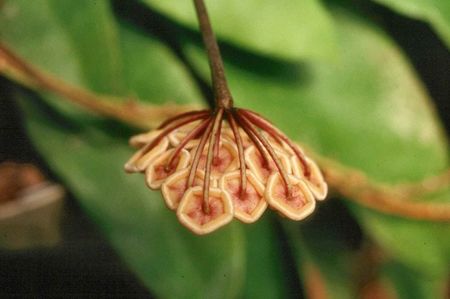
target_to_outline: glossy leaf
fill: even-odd
[[[295,1],[285,0],[272,1],[268,0],[229,0],[227,1],[205,1],[209,11],[211,20],[218,36],[221,40],[226,41],[251,51],[254,50],[262,54],[288,59],[311,58],[320,59],[333,57],[334,49],[334,38],[332,21],[320,1],[314,0]],[[194,7],[192,1],[176,0],[142,0],[153,8],[189,27],[194,29],[198,28]]]
[[[300,279],[287,271],[287,253],[283,251],[282,245],[280,241],[282,237],[277,231],[272,215],[266,212],[262,219],[258,220],[258,222],[250,226],[246,225],[245,229],[247,244],[247,259],[246,276],[244,288],[244,298],[287,298],[293,295],[291,288],[292,280]]]
[[[419,179],[423,177],[443,170],[448,165],[447,145],[426,93],[408,63],[393,43],[373,25],[339,10],[334,18],[340,42],[337,63],[283,64],[273,60],[237,58],[240,53],[225,53],[225,57],[233,62],[225,65],[236,104],[253,109],[265,115],[292,137],[341,162],[360,169],[376,180],[393,183]],[[413,221],[398,217],[387,216],[353,205],[356,214],[366,230],[395,258],[419,271],[442,276],[447,271],[447,252],[440,239],[445,238],[448,225]],[[187,50],[200,69],[206,71],[205,59],[196,47],[187,46]],[[417,249],[414,255],[411,251],[412,246]]]
[[[135,32],[125,24],[119,29],[121,44],[121,48],[123,55],[125,81],[131,97],[135,97],[155,103],[161,104],[166,103],[193,103],[202,104],[202,98],[196,87],[192,78],[187,75],[187,71],[172,53],[152,36],[145,36],[141,33]]]
[[[439,277],[427,276],[422,275],[413,270],[395,262],[390,262],[383,266],[382,273],[382,277],[389,281],[391,285],[395,288],[395,292],[399,299],[418,299],[441,298],[446,298],[446,282]]]
[[[450,49],[450,2],[446,0],[372,0],[378,3],[389,7],[397,12],[408,16],[409,17],[421,20],[430,24],[440,36]]]
[[[354,297],[354,281],[352,281],[352,266],[349,249],[344,245],[344,241],[341,234],[337,233],[339,226],[329,227],[324,227],[324,224],[332,223],[327,219],[319,219],[316,217],[300,224],[285,222],[283,223],[288,236],[292,240],[291,244],[300,274],[304,290],[307,296],[313,293],[323,295],[316,298],[327,298],[344,299]],[[325,239],[322,232],[327,230],[327,236]]]
[[[124,90],[122,74],[122,65],[117,28],[108,1],[95,1],[85,0],[69,1],[49,0],[48,3],[51,13],[67,38],[68,43],[75,53],[73,53],[78,60],[84,78],[88,87],[96,92],[110,94],[123,94]]]
[[[360,223],[366,227],[370,228],[370,232],[374,235],[383,247],[387,251],[416,272],[426,273],[431,276],[445,276],[448,271],[448,266],[450,263],[450,253],[448,250],[448,237],[450,233],[450,228],[448,224],[442,223],[432,223],[416,221],[409,221],[396,217],[384,215],[354,206],[355,212],[359,217]]]
[[[22,57],[50,73],[69,82],[79,85],[85,85],[86,81],[82,74],[82,67],[76,53],[71,46],[68,37],[53,13],[48,0],[38,0],[34,1],[20,0],[6,0],[2,5],[0,12],[0,40]]]

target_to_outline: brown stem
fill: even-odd
[[[263,165],[266,169],[271,170],[270,157],[264,147],[258,139],[246,126],[246,124],[242,122],[239,116],[238,114],[237,116],[236,110],[233,110],[233,115],[239,125],[244,131],[253,143],[260,154],[263,160]]]
[[[163,120],[178,114],[182,112],[192,110],[193,106],[169,105],[159,105],[139,104],[133,101],[122,102],[121,99],[108,96],[103,96],[95,94],[89,91],[72,85],[56,77],[45,73],[23,59],[17,55],[7,47],[0,43],[0,73],[1,73],[27,87],[41,91],[50,91],[83,108],[99,115],[116,119],[131,125],[146,129],[157,126]]]
[[[202,152],[209,137],[214,123],[211,117],[211,120],[208,126],[203,134],[195,151],[195,152],[191,166],[187,183],[187,188],[191,187],[193,185],[198,166]]]
[[[278,156],[270,144],[266,139],[253,125],[247,118],[243,115],[236,113],[240,120],[245,126],[261,143],[268,152],[275,164],[285,184],[286,192],[288,199],[292,199],[292,186],[289,179],[288,175],[281,162]]]
[[[433,176],[426,178],[419,182],[397,185],[395,189],[402,193],[406,195],[413,196],[413,195],[418,196],[426,194],[434,193],[448,187],[450,183],[450,169],[448,169],[438,175]]]
[[[247,181],[246,174],[246,168],[242,138],[240,134],[239,129],[234,118],[233,114],[229,111],[227,111],[227,115],[230,126],[233,132],[234,137],[237,145],[240,167],[240,171],[241,175],[240,180],[240,195],[243,200],[246,192]]]
[[[162,129],[173,122],[190,116],[199,115],[206,115],[211,112],[209,111],[211,110],[200,110],[196,111],[191,111],[180,114],[166,120],[159,125],[157,129]]]
[[[154,148],[161,140],[169,134],[176,129],[181,127],[185,125],[206,117],[203,115],[193,115],[186,119],[181,120],[178,122],[166,128],[161,132],[160,132],[154,140],[146,145],[142,150],[142,154],[144,154],[148,152]]]
[[[391,187],[382,185],[369,179],[365,174],[358,170],[348,167],[342,165],[338,162],[316,156],[316,158],[321,166],[326,180],[329,185],[348,200],[350,200],[367,207],[385,214],[389,214],[412,219],[433,221],[450,222],[450,202],[430,202],[415,200],[408,194],[397,190],[395,186]]]
[[[211,120],[211,118],[205,120],[194,128],[192,131],[183,138],[174,150],[172,154],[167,163],[166,168],[167,171],[170,171],[174,165],[173,164],[176,158],[187,143],[203,132],[206,128]]]
[[[304,171],[304,176],[308,178],[310,175],[310,168],[303,154],[291,140],[282,132],[277,128],[270,123],[270,122],[260,115],[254,112],[244,109],[239,109],[239,113],[243,114],[254,124],[258,127],[266,131],[270,135],[277,140],[285,142],[294,152],[301,163],[303,167]]]
[[[199,23],[200,30],[202,34],[203,40],[207,53],[211,71],[212,85],[215,99],[217,107],[228,109],[233,106],[233,101],[227,82],[225,75],[224,67],[219,48],[211,26],[206,7],[203,0],[194,0],[195,7]]]
[[[214,149],[219,127],[223,117],[224,109],[219,109],[215,118],[210,138],[208,147],[207,158],[205,168],[205,177],[203,189],[203,209],[204,213],[208,214],[210,213],[209,202],[209,190],[211,173],[212,163],[214,156]]]
[[[220,151],[221,140],[220,140],[222,128],[222,121],[220,121],[218,127],[217,133],[215,139],[216,137],[214,148],[214,157],[219,159]],[[215,160],[216,159],[213,159],[213,165]]]

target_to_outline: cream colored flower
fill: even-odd
[[[251,111],[242,109],[225,109],[221,108],[214,111],[203,110],[185,113],[167,121],[156,130],[130,138],[130,144],[138,149],[125,165],[125,171],[145,173],[147,185],[153,189],[161,189],[165,202],[169,209],[175,210],[179,221],[196,234],[207,234],[229,223],[234,217],[243,222],[250,223],[257,221],[269,206],[284,216],[294,220],[304,219],[314,211],[317,200],[323,200],[327,193],[327,186],[317,165],[303,153],[300,147],[292,142],[279,130],[262,117]]]

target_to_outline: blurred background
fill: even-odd
[[[94,211],[99,204],[79,199],[72,187],[72,181],[65,175],[60,176],[60,166],[55,167],[50,157],[51,151],[40,151],[36,146],[35,138],[47,138],[51,142],[51,135],[30,137],[29,126],[26,121],[28,111],[39,108],[56,124],[68,127],[69,132],[85,132],[78,123],[66,121],[72,116],[65,107],[62,113],[53,111],[60,108],[54,99],[45,102],[48,93],[40,93],[8,76],[0,75],[0,209],[18,199],[43,194],[53,201],[47,206],[13,220],[13,224],[0,217],[0,241],[0,297],[29,297],[36,298],[65,297],[176,298],[176,292],[170,293],[171,286],[158,287],[171,281],[157,275],[158,271],[145,269],[155,267],[176,267],[178,263],[164,262],[151,266],[146,264],[148,260],[133,259],[133,251],[123,254],[116,252],[126,252],[118,240],[109,241],[115,228]],[[347,10],[369,19],[380,30],[386,32],[403,53],[424,85],[434,104],[448,140],[450,129],[450,60],[449,49],[431,26],[422,20],[398,13],[391,8],[371,1],[322,1],[326,10]],[[197,87],[198,94],[208,99],[210,92],[203,72],[182,48],[182,40],[192,38],[198,42],[199,37],[195,30],[178,19],[177,12],[169,13],[148,1],[114,1],[108,2],[112,17],[124,30],[139,34],[129,37],[130,43],[141,38],[157,39],[171,50],[172,55],[185,65],[187,74]],[[368,273],[379,253],[367,253],[367,243],[377,243],[377,238],[370,235],[355,216],[355,208],[336,200],[331,200],[322,206],[307,224],[306,235],[328,231],[342,240],[349,252],[356,255],[366,255],[359,264]],[[264,258],[277,260],[280,264],[273,275],[286,278],[278,287],[283,291],[266,293],[267,297],[306,298],[339,298],[334,296],[325,297],[310,290],[315,288],[297,277],[303,277],[296,265],[290,235],[272,214],[263,221],[270,223],[272,236],[258,235],[259,227],[244,228],[248,243],[275,238],[277,258],[269,254]],[[21,9],[23,3],[12,0],[0,0],[0,41],[26,56],[33,44],[27,45],[27,39],[36,39],[54,29],[43,27],[27,32],[26,24],[10,29],[16,24],[8,22],[8,16],[17,3]],[[255,65],[262,59],[281,65],[290,63],[290,58],[272,59],[271,53],[254,54],[245,45],[235,56],[234,51],[240,42],[221,41],[227,60],[239,69],[239,58]],[[368,276],[355,279],[354,296],[361,298],[404,298],[398,292],[385,297],[386,291],[381,291],[369,283],[373,277]],[[105,119],[97,120],[89,115],[85,122],[92,126],[100,126],[121,135],[120,143],[137,130]],[[140,51],[151,51],[152,47],[142,49],[136,48],[135,65],[146,69],[146,58]],[[260,282],[247,274],[246,283],[236,283],[235,287],[251,290]],[[82,19],[67,1],[60,1],[59,6]],[[414,291],[414,298],[431,298],[432,291]],[[244,291],[224,297],[253,297],[257,292]],[[108,89],[94,80],[94,84],[86,86],[102,93]],[[326,145],[312,135],[312,146],[322,152],[321,147]],[[116,225],[121,225],[126,236],[127,221],[115,216]],[[136,70],[133,81],[149,74]],[[166,234],[160,238],[177,238],[176,234]],[[195,251],[200,241],[196,240],[190,250]],[[141,91],[135,90],[130,95],[140,97]],[[316,63],[299,57],[300,62]],[[157,72],[144,79],[151,81]],[[34,103],[24,108],[23,101]],[[155,244],[147,244],[151,253]],[[43,218],[45,224],[35,227]],[[253,274],[261,270],[255,265]],[[62,79],[77,82],[68,76]],[[41,42],[60,43],[46,39]],[[96,76],[108,76],[99,71]],[[47,52],[49,56],[62,54]],[[169,91],[161,99],[171,96]],[[97,136],[94,131],[87,136]],[[133,246],[131,241],[123,246]],[[84,42],[78,47],[90,45]],[[75,117],[83,112],[75,111]],[[189,279],[183,279],[188,286]],[[180,280],[174,279],[175,286]],[[105,19],[97,19],[100,24]],[[405,287],[409,282],[401,282]],[[261,67],[257,71],[266,71]],[[324,223],[325,218],[332,219]],[[91,1],[101,6],[98,1]],[[81,52],[90,50],[77,49]],[[64,23],[60,20],[54,24]],[[40,14],[39,10],[32,13]],[[37,59],[32,62],[39,64]]]

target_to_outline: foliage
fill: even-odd
[[[365,262],[362,248],[349,245],[345,231],[361,227],[363,246],[373,246],[382,253],[382,260],[370,265],[385,289],[392,288],[399,298],[438,298],[442,295],[450,264],[450,228],[448,224],[412,220],[373,211],[350,202],[336,203],[335,197],[320,205],[315,215],[300,223],[285,222],[271,213],[252,226],[235,223],[207,237],[195,237],[178,223],[173,213],[166,210],[159,194],[146,189],[141,177],[125,175],[121,167],[132,152],[126,141],[131,128],[87,114],[48,92],[31,95],[18,89],[16,96],[23,108],[27,127],[34,143],[52,168],[68,186],[124,259],[156,296],[162,298],[282,298],[299,291],[298,280],[308,292],[314,271],[318,271],[320,284],[329,298],[352,298],[359,290],[354,278],[356,265]],[[420,80],[395,42],[364,14],[347,4],[326,6],[316,0],[302,1],[207,1],[218,36],[224,47],[225,66],[235,100],[239,106],[251,108],[265,115],[292,137],[321,154],[363,171],[368,177],[387,183],[400,183],[424,178],[448,168],[448,143]],[[185,0],[128,2],[114,1],[5,0],[0,9],[0,39],[14,51],[45,71],[67,81],[100,93],[137,98],[157,104],[169,102],[200,104],[202,96],[200,82],[207,82],[209,77],[206,58],[203,53],[191,3]],[[428,6],[419,1],[399,1],[375,0],[406,14],[431,22],[449,45],[450,11],[446,0],[434,0]],[[132,18],[138,15],[155,18],[160,30],[153,29]],[[448,193],[424,200],[448,201]],[[59,117],[50,116],[47,105]]]

